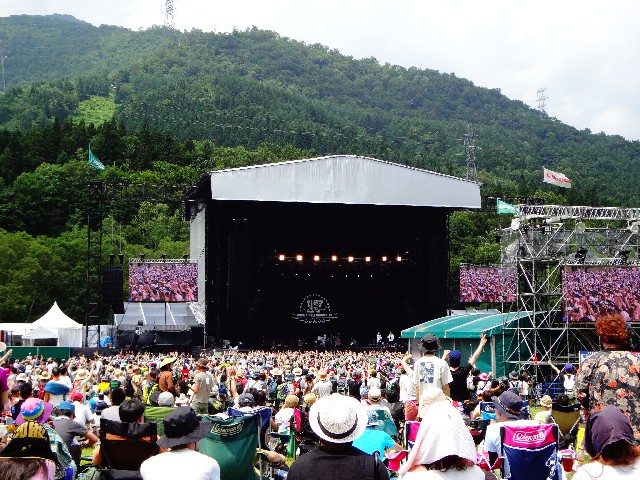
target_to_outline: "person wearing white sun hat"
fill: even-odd
[[[362,434],[367,426],[368,420],[366,408],[354,398],[338,394],[333,394],[319,400],[312,405],[309,414],[309,423],[312,429],[320,439],[319,446],[297,459],[292,465],[287,476],[287,480],[325,480],[329,478],[339,478],[343,480],[369,480],[378,479],[385,480],[389,478],[388,470],[380,460],[353,447],[352,442]]]
[[[476,457],[476,448],[468,428],[465,424],[459,411],[447,401],[435,401],[425,412],[417,436],[416,441],[405,464],[400,469],[400,480],[484,480],[485,476],[482,470],[475,465]]]

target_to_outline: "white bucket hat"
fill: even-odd
[[[321,439],[331,443],[347,443],[352,441],[359,437],[366,428],[368,420],[366,408],[354,398],[338,394],[333,394],[327,397],[323,397],[312,405],[309,415],[309,422],[312,429]]]

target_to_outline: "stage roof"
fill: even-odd
[[[479,338],[483,332],[487,337],[501,333],[504,325],[507,325],[516,320],[533,314],[530,312],[512,312],[510,313],[473,313],[466,315],[452,315],[432,320],[401,331],[401,338],[422,338],[425,334],[430,333],[440,338]]]
[[[366,157],[347,155],[330,156],[246,167],[210,172],[212,199],[217,200],[289,202],[443,207],[480,209],[481,205],[479,184],[455,177]]]
[[[188,303],[154,303],[132,302],[125,302],[125,312],[123,315],[119,314],[114,315],[115,325],[122,330],[135,330],[137,327],[143,330],[150,329],[160,329],[175,330],[186,329],[199,324]]]

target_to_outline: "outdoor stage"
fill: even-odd
[[[191,258],[199,262],[199,302],[206,306],[206,336],[218,342],[222,339],[249,347],[294,347],[315,345],[320,336],[346,347],[354,338],[359,345],[369,345],[378,331],[385,337],[391,331],[398,337],[401,329],[445,314],[448,301],[448,214],[455,208],[480,208],[479,186],[472,182],[364,157],[336,156],[212,172],[203,177],[188,199],[191,228]]]

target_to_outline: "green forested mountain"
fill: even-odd
[[[474,86],[471,81],[432,70],[382,65],[373,58],[358,60],[321,45],[309,45],[256,29],[219,34],[198,31],[182,32],[159,27],[137,32],[110,26],[95,27],[68,16],[17,16],[0,19],[0,40],[5,50],[5,91],[0,100],[0,250],[19,244],[41,251],[65,245],[83,245],[67,237],[82,238],[88,179],[190,184],[205,170],[334,153],[361,154],[450,174],[465,175],[462,137],[470,128],[476,135],[476,160],[484,195],[536,195],[553,203],[638,206],[640,197],[635,183],[640,173],[640,142],[626,142],[622,137],[579,131],[492,90]],[[33,260],[33,269],[23,267],[0,280],[0,319],[26,317],[49,307],[51,299],[66,295],[60,306],[81,309],[67,289],[80,288],[82,265],[69,264],[72,257],[80,263],[85,254],[76,252],[53,266]],[[124,249],[134,255],[145,249],[151,256],[169,250],[178,254],[185,249],[184,234],[162,236],[176,213],[161,206],[143,206],[113,218]],[[457,232],[452,259],[495,260],[496,251],[486,231],[496,225],[493,220],[458,214],[451,223]],[[58,284],[32,292],[48,267],[76,273],[78,280],[63,287]],[[541,184],[542,165],[570,176],[575,188],[567,191]],[[109,168],[99,173],[85,164],[88,144]],[[149,230],[149,218],[165,227]],[[19,290],[23,304],[12,303]],[[16,261],[7,261],[9,272],[16,268]]]

